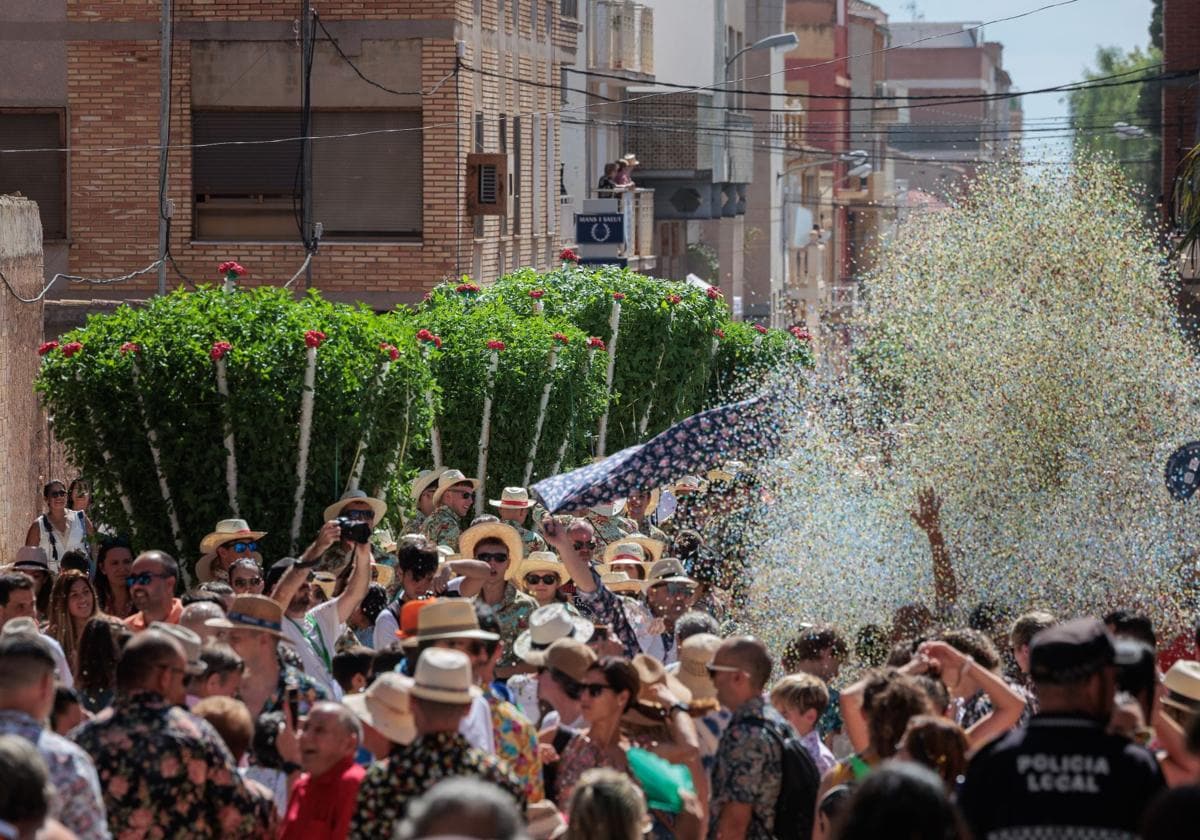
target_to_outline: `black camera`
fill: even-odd
[[[372,533],[371,523],[351,519],[347,517],[338,517],[337,521],[340,527],[340,540],[363,544],[367,544],[370,540]]]

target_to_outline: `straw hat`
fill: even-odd
[[[645,581],[652,564],[623,558],[610,563],[598,564],[596,568],[601,576],[616,574],[623,574],[627,577],[640,583]]]
[[[265,536],[267,532],[252,530],[245,519],[225,519],[217,523],[214,531],[206,535],[200,542],[199,548],[202,555],[197,562],[196,567],[197,578],[201,583],[213,581],[212,563],[216,558],[216,549],[223,544],[234,541],[256,541]],[[257,551],[250,554],[262,567],[263,563],[261,554]]]
[[[420,471],[416,478],[413,479],[411,491],[413,502],[419,501],[421,495],[428,487],[438,481],[439,477],[445,472],[447,468],[443,466],[432,469]]]
[[[283,641],[291,642],[282,632],[283,609],[278,603],[268,597],[260,595],[242,595],[235,597],[224,619],[208,619],[204,626],[227,630],[230,623],[234,629],[253,630],[270,634]]]
[[[513,570],[512,579],[521,582],[527,573],[548,572],[556,573],[559,577],[560,585],[571,581],[571,576],[565,565],[560,561],[555,553],[550,551],[534,551],[518,562]]]
[[[621,159],[629,166],[636,166],[640,165],[640,161],[639,161],[634,153],[626,153]]]
[[[644,591],[644,582],[634,579],[624,572],[610,572],[601,573],[601,583],[609,590],[616,593],[640,593]]]
[[[594,506],[589,509],[594,513],[603,517],[612,517],[619,516],[625,505],[625,499],[621,498],[609,503]]]
[[[496,540],[504,544],[508,551],[509,563],[506,579],[512,579],[515,570],[524,556],[524,547],[519,533],[510,525],[500,522],[485,522],[469,528],[461,533],[458,541],[460,557],[464,559],[475,559],[477,544],[487,540]]]
[[[603,557],[603,562],[611,564],[615,559],[624,557],[640,562],[648,562],[652,563],[660,559],[665,546],[664,542],[638,534],[632,534],[612,543],[606,547]]]
[[[417,642],[416,637],[419,620],[419,615],[422,610],[437,602],[438,598],[429,598],[405,602],[400,610],[399,627],[395,634],[401,647],[406,649],[416,647]]]
[[[429,701],[452,704],[469,704],[473,698],[481,695],[480,689],[474,685],[471,663],[467,656],[460,651],[440,648],[429,648],[422,652],[418,660],[410,692],[411,696]],[[474,614],[469,604],[463,603],[467,608]],[[422,611],[422,616],[427,615],[430,611]]]
[[[679,645],[679,667],[675,675],[679,681],[690,691],[694,700],[708,700],[716,698],[716,689],[707,672],[707,666],[723,641],[720,637],[706,633],[699,633],[688,638]]]
[[[529,498],[528,490],[522,487],[505,487],[499,500],[489,500],[489,506],[505,509],[525,509],[532,508],[536,503]]]
[[[469,600],[454,598],[439,600],[420,610],[417,619],[417,631],[413,641],[417,643],[445,639],[478,639],[486,641],[498,641],[498,635],[480,629],[475,609]]]
[[[394,744],[408,745],[416,738],[415,725],[410,706],[409,695],[413,682],[411,678],[389,671],[378,676],[365,692],[346,696],[343,702],[361,722],[377,730]]]
[[[698,492],[702,486],[702,481],[698,476],[692,475],[685,475],[676,481],[671,488],[672,492],[678,495],[679,493]]]
[[[433,497],[433,504],[435,508],[441,503],[442,496],[447,489],[457,484],[469,483],[473,489],[478,489],[481,483],[478,479],[466,477],[460,470],[454,469],[447,469],[438,477],[436,490]]]
[[[657,684],[665,685],[680,702],[686,704],[691,702],[693,693],[676,676],[667,672],[664,665],[657,659],[646,654],[639,654],[633,658],[632,663],[638,674],[640,685],[637,700],[639,705],[660,709],[664,708],[661,703],[651,691],[651,687]],[[655,726],[662,723],[662,719],[654,719],[642,714],[635,709],[631,709],[622,716],[625,721],[646,726]]]
[[[548,800],[542,800],[527,806],[525,815],[528,833],[532,840],[554,840],[566,831],[567,825],[562,814],[554,803]]]
[[[49,574],[50,570],[46,552],[39,546],[22,546],[17,551],[15,560],[10,568],[16,571],[39,571]]]
[[[205,673],[208,665],[201,658],[201,653],[203,642],[200,636],[193,631],[185,627],[160,621],[150,623],[150,629],[157,630],[173,638],[184,651],[186,662],[186,671],[188,675],[199,675]]]
[[[1190,713],[1200,712],[1200,662],[1185,660],[1179,660],[1172,665],[1163,678],[1163,684],[1167,692],[1161,702],[1165,705]]]
[[[581,642],[590,640],[594,632],[594,626],[591,621],[569,610],[565,604],[555,603],[534,610],[528,617],[528,628],[519,635],[513,645],[514,654],[523,659],[532,651],[548,649],[557,639],[572,638]]]
[[[395,570],[392,566],[385,564],[372,562],[371,567],[372,582],[385,587],[389,586],[393,582],[395,575]]]
[[[598,658],[595,652],[583,642],[574,638],[561,638],[551,644],[548,649],[537,651],[530,651],[521,658],[529,664],[539,667],[549,667],[561,672],[578,682],[582,681],[587,672],[596,662]]]
[[[686,572],[680,560],[672,557],[667,557],[659,560],[651,565],[646,579],[647,587],[660,583],[681,582],[696,585],[696,581],[687,576]]]
[[[358,489],[348,491],[336,502],[326,507],[323,513],[323,520],[328,521],[338,518],[346,506],[353,502],[364,502],[370,506],[374,514],[374,521],[377,523],[381,522],[387,510],[387,506],[385,502],[379,499],[368,496],[365,491]]]

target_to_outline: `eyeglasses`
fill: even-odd
[[[582,551],[586,550],[590,551],[596,549],[597,543],[594,539],[586,542],[574,541],[573,544],[574,550],[578,551]]]
[[[718,673],[745,673],[742,669],[732,666],[718,665],[714,663],[710,663],[705,667],[710,680],[715,680]]]
[[[531,586],[539,584],[552,585],[558,585],[559,581],[558,575],[553,573],[549,573],[542,575],[532,573],[526,575],[524,578],[525,583]]]
[[[374,512],[369,509],[351,509],[343,512],[341,517],[354,521],[370,521],[374,519]]]
[[[62,498],[67,496],[68,494],[66,490],[57,490],[49,493],[48,496],[51,498]]]
[[[230,583],[233,588],[256,586],[263,582],[263,578],[260,576],[254,576],[252,577],[236,579],[231,579]]]
[[[476,554],[476,559],[483,562],[499,564],[507,562],[510,556],[505,552],[482,552]]]
[[[581,683],[580,686],[581,693],[585,693],[594,698],[598,698],[605,690],[614,691],[616,690],[606,683]]]
[[[223,547],[230,548],[236,553],[240,554],[253,552],[258,549],[258,541],[252,541],[246,542],[240,541],[226,543]]]
[[[149,585],[153,579],[164,579],[174,576],[163,573],[154,573],[145,572],[126,577],[125,582],[128,587]]]

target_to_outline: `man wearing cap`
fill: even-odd
[[[233,518],[218,522],[213,532],[206,535],[200,542],[201,556],[196,565],[197,578],[202,583],[216,580],[227,581],[230,569],[234,562],[243,558],[249,558],[261,567],[262,559],[259,550],[259,542],[267,533],[251,529],[246,520]]]
[[[327,690],[308,675],[283,661],[278,650],[279,642],[288,642],[282,631],[283,611],[278,603],[265,596],[246,595],[235,598],[226,617],[210,620],[208,625],[227,630],[230,647],[243,659],[245,670],[241,683],[240,696],[256,719],[262,712],[281,712],[291,696],[296,699],[301,713],[320,700],[329,699]]]
[[[53,637],[40,633],[37,626],[34,584],[33,579],[23,572],[0,573],[0,627],[6,631],[23,632],[27,629],[32,632],[36,632],[49,648],[57,664],[57,674],[60,683],[69,688],[74,687],[73,676],[61,646]]]
[[[417,663],[410,690],[411,705],[418,738],[410,745],[398,747],[386,758],[370,767],[360,788],[349,837],[358,840],[370,840],[392,836],[398,821],[403,818],[410,801],[444,778],[452,776],[474,776],[499,786],[512,795],[520,808],[525,807],[525,798],[521,785],[496,758],[470,746],[458,731],[459,722],[468,712],[471,702],[481,692],[474,684],[470,659],[460,651],[430,647],[422,652]]]
[[[520,661],[512,649],[516,639],[527,626],[529,616],[538,606],[536,600],[518,589],[511,579],[523,556],[523,546],[517,533],[510,525],[499,522],[485,522],[465,530],[460,539],[460,550],[464,556],[487,563],[490,571],[476,600],[490,607],[500,625],[500,640],[504,642],[504,652],[497,668],[497,677],[505,680],[519,669]]]
[[[79,746],[47,729],[45,723],[55,702],[55,660],[32,624],[27,632],[5,632],[0,638],[0,735],[13,735],[21,737],[33,744],[46,762],[50,781],[57,793],[58,808],[55,817],[80,838],[106,838],[110,836],[97,772],[91,760]]]
[[[543,730],[555,729],[561,726],[577,729],[587,728],[587,723],[583,716],[580,701],[582,683],[587,672],[597,660],[597,655],[584,641],[574,638],[564,637],[556,640],[543,650],[528,650],[522,658],[537,669],[537,700],[546,702],[551,708],[541,722]]]
[[[127,579],[133,604],[139,610],[123,621],[135,633],[143,631],[153,622],[160,621],[178,625],[183,608],[181,600],[173,597],[178,577],[178,565],[174,558],[162,551],[153,550],[140,553],[132,565]]]
[[[1036,687],[1040,709],[1030,722],[985,746],[972,759],[958,800],[976,839],[983,840],[1029,837],[1102,837],[1106,840],[1134,840],[1138,835],[1145,808],[1165,783],[1154,757],[1144,747],[1106,731],[1114,703],[1116,683],[1116,650],[1112,639],[1099,619],[1076,619],[1043,630],[1033,637],[1030,649],[1030,675]]]
[[[428,538],[436,545],[445,545],[456,551],[459,550],[459,537],[462,531],[462,524],[472,507],[480,483],[479,479],[466,477],[459,469],[448,469],[438,477],[437,485],[432,497],[433,511],[423,525],[421,533]]]
[[[267,828],[260,823],[258,803],[247,788],[226,745],[211,725],[182,709],[188,663],[176,639],[154,628],[135,636],[125,647],[117,664],[117,699],[110,714],[84,723],[71,734],[75,742],[91,755],[96,765],[104,795],[110,830],[117,836],[194,837],[257,836]]]
[[[497,509],[499,520],[515,529],[520,536],[526,555],[535,551],[544,551],[548,549],[542,537],[534,531],[525,527],[531,510],[536,505],[529,497],[528,489],[520,487],[507,487],[502,490],[501,499],[489,499],[489,505]]]
[[[288,798],[288,807],[278,836],[280,840],[342,840],[348,831],[359,788],[366,771],[353,760],[362,738],[362,728],[358,719],[350,709],[338,703],[322,702],[312,708],[302,726],[299,737],[300,756],[304,772],[294,783]]]
[[[428,470],[422,470],[413,481],[411,491],[412,498],[417,511],[403,521],[404,533],[409,534],[420,533],[425,522],[435,509],[433,498],[437,488],[437,482],[441,475],[446,471],[447,467],[439,467]]]

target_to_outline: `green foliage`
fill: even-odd
[[[146,430],[157,432],[163,473],[179,518],[185,558],[194,559],[198,541],[218,520],[229,517],[224,451],[226,419],[233,425],[238,473],[238,513],[255,527],[266,529],[265,554],[273,558],[287,553],[292,519],[307,331],[319,330],[327,336],[317,351],[315,396],[301,541],[311,539],[326,504],[338,498],[349,480],[360,444],[366,446],[361,488],[388,497],[390,527],[399,528],[407,481],[416,470],[430,465],[431,398],[447,464],[475,473],[492,340],[505,343],[498,357],[485,492],[522,482],[547,376],[552,387],[531,481],[592,459],[600,416],[609,409],[607,453],[635,443],[712,404],[740,398],[779,364],[812,365],[809,344],[787,333],[730,322],[725,302],[687,284],[657,280],[619,269],[584,270],[569,264],[551,273],[519,271],[478,292],[459,292],[453,282],[435,288],[421,307],[377,315],[365,308],[332,304],[313,292],[298,301],[283,289],[177,291],[139,308],[122,307],[61,338],[84,347],[69,358],[60,348],[46,354],[38,387],[73,463],[96,483],[96,519],[135,536],[138,546],[175,546]],[[612,394],[605,389],[608,352],[588,350],[589,336],[612,344],[610,317],[615,295],[623,295]],[[218,394],[212,346],[227,341],[228,402]],[[441,348],[417,340],[422,328],[440,337]],[[534,316],[533,289],[542,291],[543,314]],[[380,344],[397,347],[398,357],[383,374],[389,356]],[[132,522],[120,501],[121,490],[132,504]],[[557,365],[550,375],[547,357],[557,346]],[[131,341],[141,352],[121,350]]]

